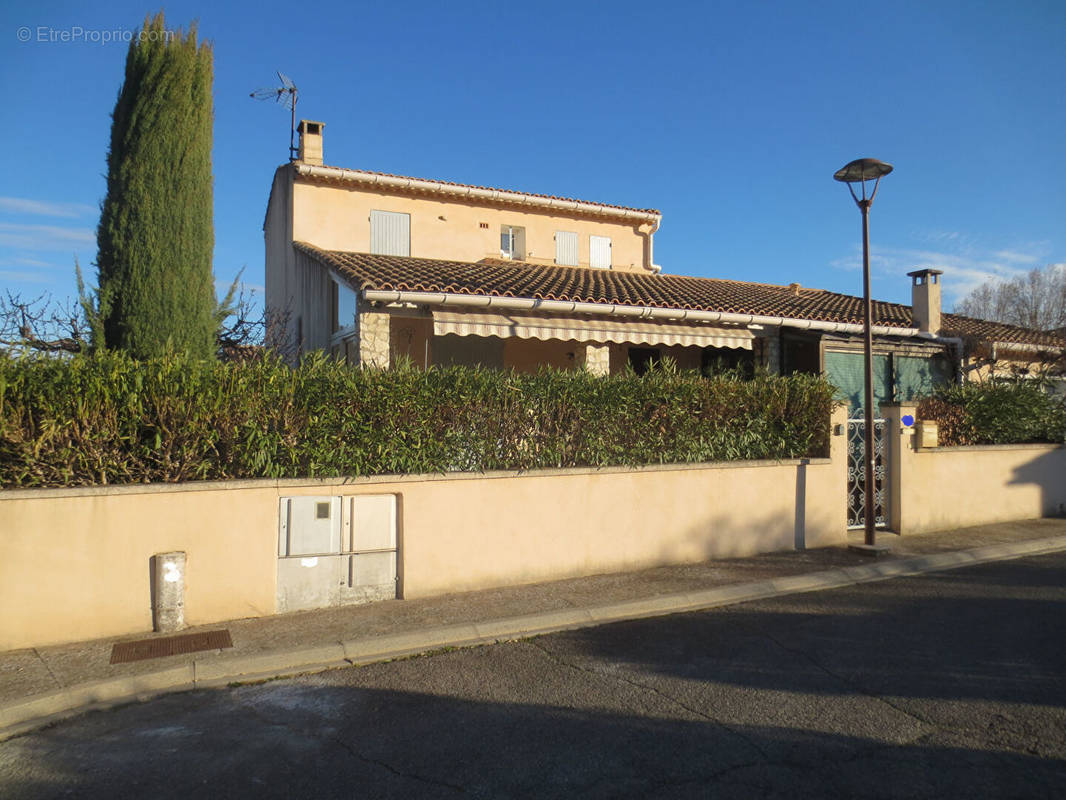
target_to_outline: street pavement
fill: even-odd
[[[518,586],[418,600],[399,600],[220,623],[189,632],[226,629],[232,634],[233,648],[111,665],[111,648],[119,641],[154,639],[150,633],[0,653],[0,741],[71,715],[171,692],[272,678],[392,659],[444,647],[480,644],[617,621],[708,608],[795,593],[813,591],[1003,559],[1066,550],[1066,519],[1038,519],[903,537],[881,534],[879,540],[891,542],[892,552],[875,560],[840,547],[784,552]]]
[[[7,798],[218,797],[864,797],[881,798],[1062,797],[1066,782],[1066,553],[1061,552],[812,593],[795,594],[698,612],[624,622],[257,684],[188,692],[89,714],[0,743],[0,794]]]

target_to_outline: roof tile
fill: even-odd
[[[842,323],[861,324],[863,320],[863,298],[819,289],[793,289],[786,286],[687,276],[652,274],[574,267],[546,266],[496,259],[467,262],[323,250],[297,241],[297,248],[338,272],[360,290],[409,291],[526,298],[572,302],[696,310]],[[1054,347],[1066,347],[1066,340],[1048,333],[951,314],[943,314],[943,335],[969,337],[992,341]],[[874,325],[907,329],[913,327],[910,306],[874,300],[872,305]]]

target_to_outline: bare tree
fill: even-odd
[[[46,292],[28,300],[8,290],[0,299],[0,349],[27,349],[60,355],[87,352],[92,348],[94,339],[91,318],[95,310],[87,301],[88,295],[83,291],[80,299],[58,299]],[[219,304],[217,344],[220,358],[243,361],[260,357],[267,351],[273,351],[286,359],[295,352],[294,344],[279,338],[279,332],[285,332],[285,315],[266,312],[256,304],[255,293],[242,290],[237,296],[228,295],[224,303]]]
[[[27,300],[8,290],[0,300],[0,349],[26,348],[51,353],[77,353],[88,349],[91,341],[90,325],[81,302],[69,300],[56,300],[48,292]]]
[[[1008,281],[994,280],[977,287],[956,304],[955,312],[963,315],[1016,325],[1036,330],[1053,330],[1066,326],[1066,266],[1059,264],[1051,264],[1042,269],[1037,268]]]

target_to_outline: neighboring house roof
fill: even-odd
[[[1037,347],[1060,348],[1066,347],[1066,337],[1056,335],[1052,332],[1045,332],[1002,323],[945,313],[942,317],[942,331],[943,335],[988,341],[1005,345],[1018,344]]]
[[[863,321],[863,298],[823,290],[699,277],[639,273],[576,267],[533,265],[509,260],[485,259],[476,263],[325,250],[297,241],[294,246],[337,272],[360,290],[425,292],[474,296],[521,298],[597,304],[708,311],[860,325]],[[1047,333],[950,314],[942,314],[942,335],[1032,346],[1063,347],[1066,342]],[[873,325],[900,329],[901,334],[914,332],[910,306],[874,300]]]
[[[397,175],[388,173],[294,162],[293,166],[297,175],[301,177],[335,181],[387,186],[409,190],[434,193],[438,192],[465,197],[471,200],[493,201],[517,205],[534,205],[551,207],[561,211],[602,213],[621,212],[610,215],[630,217],[634,215],[651,218],[656,224],[662,213],[655,209],[630,207],[564,197],[446,181]]]

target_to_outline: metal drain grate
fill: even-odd
[[[224,629],[212,631],[141,640],[121,643],[116,643],[113,647],[110,659],[111,664],[124,663],[202,651],[229,648],[233,646],[229,631]]]

